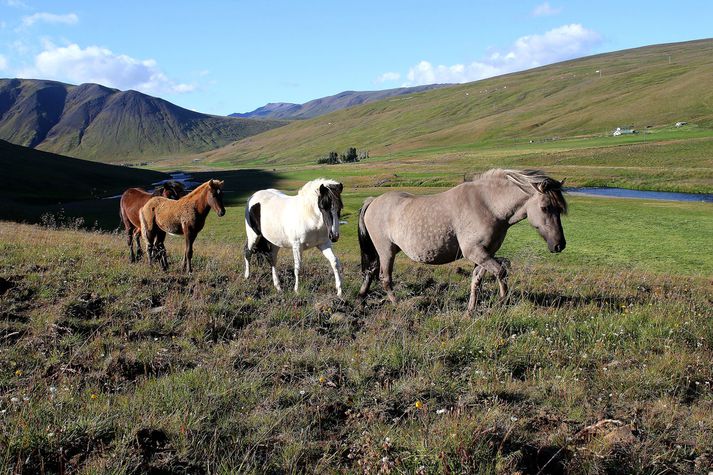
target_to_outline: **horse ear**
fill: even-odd
[[[224,185],[224,180],[219,180],[218,184],[221,189],[222,189],[222,188]]]
[[[560,186],[563,187],[567,178],[566,177],[560,181]]]
[[[548,185],[546,181],[545,181],[538,183],[535,187],[538,192],[540,193],[544,193],[547,191],[548,187]]]
[[[320,188],[319,189],[320,195],[323,195],[327,193],[328,191],[326,187],[322,184],[320,184]]]
[[[342,193],[343,189],[343,185],[342,183],[338,183],[338,189],[340,194]]]

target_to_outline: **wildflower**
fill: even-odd
[[[423,407],[423,403],[419,400],[415,402],[415,408],[417,409],[421,409]]]
[[[93,392],[90,396],[91,399],[93,400],[98,398],[98,395],[94,393]]]
[[[320,376],[319,378],[319,382],[320,384],[324,384],[326,382],[326,378],[324,376]]]
[[[18,370],[15,371],[15,375],[17,376],[21,376],[23,373],[22,371],[18,369]]]
[[[299,393],[301,396],[305,395],[305,391],[304,390],[300,390]]]
[[[441,415],[446,413],[447,411],[447,409],[443,408],[436,410],[436,414]]]

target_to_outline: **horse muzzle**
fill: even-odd
[[[549,249],[551,253],[559,253],[563,251],[565,249],[566,245],[566,241],[562,240],[564,241],[557,243],[553,245],[548,245]]]
[[[225,214],[225,209],[220,210],[216,211],[216,214],[220,217],[224,216]]]
[[[339,233],[334,233],[330,231],[328,235],[329,238],[331,242],[336,242],[338,241],[340,236]]]

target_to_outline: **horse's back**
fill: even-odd
[[[412,259],[418,262],[437,264],[454,261],[458,256],[459,248],[448,198],[441,193],[434,195],[415,195],[403,192],[388,192],[373,200],[366,210],[364,218],[365,224],[377,247],[384,249],[394,244]]]
[[[153,195],[139,188],[129,188],[121,195],[120,202],[120,208],[122,215],[126,217],[134,227],[140,228],[139,211]]]

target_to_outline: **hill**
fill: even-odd
[[[450,84],[433,84],[421,86],[397,88],[377,91],[345,91],[338,94],[313,100],[303,104],[285,103],[270,103],[251,112],[230,114],[231,117],[281,119],[306,119],[315,117],[339,110],[369,103],[391,97],[411,94],[451,86]]]
[[[603,136],[616,127],[632,125],[643,130],[648,126],[662,127],[682,120],[703,128],[713,126],[713,90],[708,86],[713,64],[713,40],[706,40],[651,46],[592,56],[466,84],[438,89],[403,97],[394,97],[303,121],[295,121],[282,128],[244,139],[206,155],[214,162],[232,165],[239,163],[264,163],[269,164],[310,163],[331,150],[341,151],[350,146],[369,150],[372,157],[389,159],[398,156],[419,157],[432,162],[447,152],[462,152],[476,157],[482,147],[490,145],[493,152],[503,146],[524,146],[516,154],[527,154],[529,142],[537,144],[569,137]]]
[[[234,141],[284,124],[283,122],[230,118],[208,115],[181,108],[167,101],[131,90],[121,91],[96,84],[71,85],[53,81],[26,79],[0,79],[0,138],[16,144],[70,156],[116,163],[134,159],[200,152],[220,147]]]
[[[3,179],[0,188],[0,219],[14,216],[22,211],[20,207],[28,205],[47,206],[63,202],[94,199],[117,194],[131,186],[146,186],[153,182],[168,178],[168,175],[159,172],[105,164],[72,158],[24,147],[0,139],[0,167]]]

